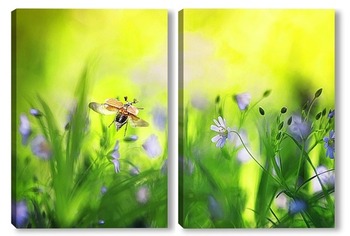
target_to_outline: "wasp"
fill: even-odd
[[[124,135],[125,137],[128,121],[132,127],[145,127],[150,126],[148,122],[138,117],[139,109],[132,105],[138,102],[135,98],[132,102],[128,102],[127,96],[124,96],[125,104],[121,101],[114,98],[109,98],[103,103],[89,102],[89,108],[98,113],[104,115],[116,115],[116,116],[112,123],[107,127],[109,127],[114,123],[117,131],[119,130],[126,124]]]

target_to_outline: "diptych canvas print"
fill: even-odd
[[[168,11],[145,9],[134,10],[98,9],[16,9],[12,14],[12,199],[11,223],[17,228],[167,228],[168,216],[176,213],[168,211],[168,180],[168,168],[176,168],[168,164],[168,157],[178,161],[178,186],[169,186],[178,189],[178,223],[185,228],[335,228],[335,139],[335,10],[319,9],[185,9],[178,13],[178,62],[168,60]],[[178,64],[178,125],[168,123],[168,88],[168,67],[168,63]],[[178,138],[178,156],[168,153],[168,140],[173,142]],[[169,124],[178,127],[178,137],[168,132]]]
[[[179,223],[186,228],[307,228],[311,227],[332,228],[335,224],[335,133],[334,24],[334,10],[260,10],[238,9],[185,9],[179,13],[179,69]]]
[[[12,224],[18,228],[137,228],[141,227],[160,228],[167,227],[167,42],[167,10],[121,10],[17,9],[12,14],[12,56],[13,60],[12,95]]]

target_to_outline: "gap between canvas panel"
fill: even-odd
[[[179,223],[185,228],[268,228],[272,227],[305,228],[333,228],[335,224],[335,196],[334,192],[335,178],[335,89],[334,61],[335,11],[330,9],[291,10],[287,9],[185,9],[179,12],[179,196]]]
[[[20,9],[12,12],[12,165],[12,224],[18,228],[137,228],[141,227],[160,228],[167,227],[167,142],[167,82],[168,10],[108,10],[48,9]]]

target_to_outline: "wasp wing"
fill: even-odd
[[[145,127],[149,126],[149,123],[146,121],[132,114],[129,114],[129,118],[130,124],[132,127]]]
[[[105,104],[95,103],[97,102],[93,102],[89,103],[89,108],[100,114],[107,115],[114,115],[119,112],[118,108],[113,107],[108,105],[104,103]]]
[[[127,111],[131,114],[137,116],[137,115],[139,112],[139,110],[135,107],[131,105],[127,107]]]
[[[104,104],[108,105],[107,106],[119,109],[123,107],[124,104],[122,104],[124,103],[116,99],[112,98],[109,99],[107,99]]]

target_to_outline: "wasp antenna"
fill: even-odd
[[[124,96],[124,99],[127,103],[127,96]]]
[[[138,102],[138,100],[134,98],[133,102],[134,104]]]

